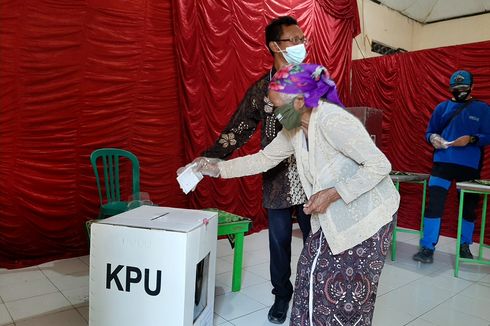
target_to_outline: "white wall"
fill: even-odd
[[[414,34],[414,40],[413,45],[415,50],[438,47],[476,42],[490,40],[490,13],[447,21],[430,24],[422,25],[421,31]]]
[[[379,54],[371,52],[371,42],[374,40],[396,48],[402,48],[408,51],[412,51],[430,48],[469,43],[490,40],[490,13],[482,15],[429,24],[421,24],[399,13],[384,6],[376,4],[369,0],[357,0],[361,25],[361,34],[356,37],[353,44],[353,59],[360,59],[364,57],[368,57],[379,56]]]
[[[371,47],[371,42],[374,40],[383,43],[392,47],[401,48],[408,50],[412,50],[412,38],[416,25],[421,25],[416,22],[384,6],[379,5],[367,0],[357,0],[358,4],[359,14],[361,26],[361,34],[357,36],[355,40],[359,45],[365,57],[379,56],[379,54],[370,51]],[[353,45],[353,59],[359,59],[363,57],[360,52],[356,42]]]

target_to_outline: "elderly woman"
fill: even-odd
[[[371,325],[378,283],[390,242],[393,228],[392,220],[399,206],[399,195],[389,177],[391,166],[384,154],[376,147],[360,121],[343,109],[337,95],[335,86],[324,67],[312,64],[301,64],[284,67],[276,73],[269,86],[269,97],[275,107],[274,114],[284,128],[267,147],[255,154],[217,163],[201,158],[196,159],[198,170],[207,175],[231,178],[261,173],[273,167],[292,154],[296,156],[301,181],[309,200],[304,206],[304,211],[312,216],[311,220],[312,230],[299,258],[291,318],[291,325]]]

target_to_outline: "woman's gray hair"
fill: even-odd
[[[294,94],[282,93],[278,93],[280,94],[280,98],[286,103],[289,103],[293,101],[298,95],[302,95],[302,93]]]

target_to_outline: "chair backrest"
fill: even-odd
[[[104,148],[93,151],[90,158],[96,179],[101,206],[103,202],[101,183],[97,166],[97,161],[100,157],[102,161],[106,196],[108,203],[116,201],[121,201],[120,176],[120,158],[127,158],[132,164],[132,194],[135,199],[139,199],[140,189],[140,179],[139,162],[136,156],[130,152],[125,150],[114,148]]]

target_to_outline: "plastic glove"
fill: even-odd
[[[186,170],[192,163],[192,162],[182,167],[178,168],[176,172],[177,176],[181,176],[179,175],[182,174],[182,172]]]
[[[448,142],[438,134],[432,134],[430,137],[430,141],[434,148],[437,149],[447,149],[448,147],[446,143]]]
[[[191,163],[196,165],[193,169],[194,171],[199,172],[203,175],[205,175],[216,178],[220,176],[220,171],[218,166],[218,162],[222,161],[219,159],[202,157],[198,157]]]

